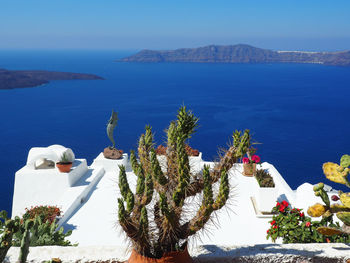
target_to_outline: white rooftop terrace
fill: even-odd
[[[39,152],[47,152],[47,147],[28,157],[27,165],[20,169],[16,174],[12,217],[23,214],[25,207],[40,205],[56,205],[64,211],[64,217],[58,222],[67,230],[72,228],[73,232],[69,239],[73,243],[77,243],[81,246],[117,246],[126,250],[128,246],[125,236],[118,224],[118,204],[117,199],[121,197],[118,186],[119,164],[124,164],[127,168],[127,175],[132,190],[136,183],[136,177],[130,168],[127,154],[123,154],[123,160],[111,160],[104,158],[102,152],[89,167],[85,159],[78,159],[75,163],[71,172],[67,174],[58,173],[57,168],[47,169],[35,169],[36,157],[44,158],[46,156]],[[266,234],[272,215],[261,213],[269,210],[275,205],[276,199],[287,200],[293,207],[302,208],[305,212],[309,206],[321,200],[314,196],[311,184],[305,183],[294,192],[273,165],[265,162],[258,168],[267,169],[274,179],[276,191],[274,197],[264,201],[259,193],[259,185],[254,177],[247,177],[242,174],[242,164],[235,164],[229,172],[231,191],[230,198],[226,207],[217,212],[212,221],[206,228],[205,234],[200,232],[190,240],[189,247],[213,244],[221,246],[268,244],[272,240],[266,240]],[[198,195],[185,204],[190,215],[196,211]],[[190,160],[197,170],[205,165],[211,165],[215,163],[203,161],[201,157]],[[55,159],[51,153],[51,161]],[[264,208],[267,204],[268,208]]]

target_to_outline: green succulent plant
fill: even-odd
[[[119,223],[126,234],[131,240],[134,249],[142,255],[153,258],[158,258],[167,252],[182,250],[186,244],[189,237],[201,230],[210,218],[211,214],[224,206],[229,196],[230,189],[228,176],[228,172],[235,162],[245,154],[250,144],[249,130],[242,132],[235,131],[233,136],[234,142],[212,169],[207,165],[198,173],[192,172],[190,168],[189,159],[185,149],[186,142],[196,131],[198,120],[191,111],[187,111],[183,105],[178,112],[176,120],[171,122],[166,132],[167,140],[166,163],[161,165],[157,158],[154,147],[153,134],[150,126],[146,126],[145,133],[140,136],[138,147],[138,160],[135,153],[131,151],[130,160],[133,171],[137,177],[136,192],[131,191],[128,182],[125,167],[120,166],[119,181],[119,187],[122,198],[118,199],[119,208],[118,213]],[[184,209],[185,199],[197,195],[202,197],[201,204],[193,217],[188,220],[182,216],[186,213]],[[213,190],[213,183],[219,183],[218,191]]]
[[[13,219],[7,218],[7,211],[0,211],[0,262],[3,262],[7,253],[11,246],[16,246],[20,247],[20,253],[18,262],[26,262],[29,251],[29,246],[45,246],[49,245],[72,246],[69,240],[64,239],[70,235],[71,235],[72,231],[68,231],[65,234],[63,227],[57,230],[58,225],[55,219],[52,223],[48,220],[43,222],[39,213],[33,218],[21,218],[17,216]]]
[[[275,187],[275,185],[274,181],[272,177],[268,171],[269,170],[261,169],[257,169],[255,177],[258,182],[258,183],[260,187]]]
[[[330,217],[335,214],[339,220],[343,221],[343,225],[341,228],[329,227],[321,227],[317,229],[321,234],[326,235],[341,235],[345,234],[350,235],[350,193],[344,193],[341,191],[339,191],[339,197],[335,197],[336,199],[340,199],[341,204],[330,204],[329,197],[327,193],[324,189],[324,183],[320,183],[316,185],[315,184],[314,189],[315,195],[320,197],[324,203],[324,205],[318,203],[308,208],[308,213],[310,216],[317,217],[321,216],[324,218]],[[323,164],[323,171],[327,179],[328,179],[334,182],[343,184],[350,188],[349,174],[350,172],[349,166],[350,166],[350,155],[343,155],[340,160],[340,164],[333,163],[329,162]]]
[[[63,164],[68,163],[72,163],[73,161],[73,157],[71,156],[72,155],[66,152],[64,152],[61,156],[59,162]]]

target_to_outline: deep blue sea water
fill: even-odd
[[[82,80],[66,81],[55,81],[39,87],[0,91],[0,210],[5,209],[10,211],[11,207],[15,172],[25,164],[29,149],[36,146],[40,147],[59,144],[72,148],[78,158],[86,158],[89,164],[109,143],[105,129],[112,109],[119,111],[119,122],[115,132],[117,146],[127,152],[136,148],[137,141],[146,124],[150,124],[155,132],[157,144],[164,141],[164,130],[175,115],[178,108],[183,103],[200,118],[200,127],[189,143],[203,152],[204,160],[211,160],[217,156],[217,147],[225,147],[235,129],[250,129],[256,142],[260,142],[257,154],[265,161],[273,163],[293,189],[305,182],[315,183],[326,180],[322,173],[322,163],[328,161],[337,162],[342,154],[350,152],[350,120],[349,116],[350,80],[350,68],[335,67],[312,64],[261,64],[257,65],[235,64],[212,64],[166,63],[162,64],[118,63],[113,60],[133,53],[125,51],[96,51],[0,50],[0,68],[15,69],[36,69],[91,73],[103,76],[105,80],[86,81]],[[340,187],[327,181],[332,186]]]

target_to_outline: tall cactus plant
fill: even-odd
[[[230,190],[228,172],[235,162],[245,154],[250,144],[250,137],[248,129],[243,133],[236,131],[233,136],[234,142],[212,169],[207,165],[198,173],[194,175],[190,168],[189,159],[185,149],[185,144],[195,131],[197,127],[198,119],[183,106],[179,109],[176,120],[171,122],[167,130],[166,172],[163,171],[155,153],[152,130],[150,126],[146,126],[145,133],[140,136],[138,148],[138,161],[135,152],[131,152],[130,160],[133,171],[137,177],[136,192],[132,192],[128,183],[125,167],[120,166],[119,185],[122,198],[118,199],[119,210],[118,215],[120,225],[132,242],[134,250],[146,257],[157,258],[168,252],[181,250],[186,243],[189,237],[201,230],[208,221],[213,212],[223,207],[228,199]],[[202,197],[201,205],[191,219],[187,220],[183,216],[185,212],[184,209],[185,199],[197,195]],[[213,191],[213,183],[219,183],[218,191]]]
[[[339,191],[339,195],[341,204],[330,204],[329,196],[324,189],[324,183],[320,183],[314,187],[315,195],[320,197],[324,203],[324,205],[318,203],[308,208],[308,215],[315,217],[323,216],[324,217],[329,217],[334,214],[344,223],[341,228],[327,227],[320,227],[316,230],[322,234],[327,235],[332,235],[336,234],[341,235],[345,234],[350,235],[350,193],[344,193],[341,191]],[[329,162],[323,164],[323,171],[327,179],[328,179],[334,182],[343,184],[350,188],[350,182],[349,178],[350,168],[350,155],[343,155],[340,160],[340,164],[333,163]]]
[[[8,251],[12,245],[13,236],[20,228],[20,219],[21,218],[17,217],[14,219],[8,219],[6,211],[1,211],[0,213],[0,262],[3,262],[5,258]],[[2,219],[4,222],[1,221]]]

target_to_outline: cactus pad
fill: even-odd
[[[337,164],[329,162],[323,164],[323,171],[325,175],[327,178],[328,179],[334,182],[343,184],[347,184],[347,182],[345,178],[347,176],[348,172],[344,171],[340,171],[343,170],[340,168],[342,167]]]
[[[342,230],[336,228],[328,227],[318,227],[317,230],[320,234],[328,236],[335,235],[340,235],[344,233]]]
[[[350,166],[350,155],[346,155],[348,154],[344,155],[343,155],[340,160],[340,165],[344,168],[346,168]]]
[[[350,226],[350,212],[340,212],[336,213],[336,215],[345,225]]]
[[[349,209],[350,207],[350,193],[342,193],[340,196],[340,200],[344,206],[348,207]]]
[[[317,203],[314,205],[309,207],[307,211],[308,215],[310,215],[312,217],[319,217],[323,215],[326,211],[326,206],[325,206],[321,204]]]

